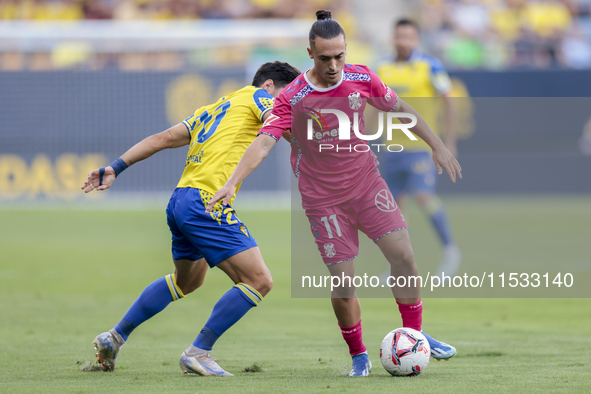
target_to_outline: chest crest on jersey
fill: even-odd
[[[359,92],[353,92],[348,95],[349,100],[349,107],[354,110],[358,110],[362,105],[362,101]]]

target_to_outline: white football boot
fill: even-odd
[[[92,343],[97,351],[96,355],[99,359],[98,362],[102,367],[104,371],[114,371],[115,367],[116,359],[121,348],[125,342],[123,339],[114,328],[109,331],[98,335]]]
[[[190,349],[192,354],[190,357],[187,353],[188,349],[182,354],[179,365],[182,371],[187,374],[198,374],[204,376],[234,376],[234,375],[222,369],[214,360],[209,351],[196,348],[192,346]]]

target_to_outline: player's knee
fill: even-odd
[[[179,285],[180,288],[185,296],[191,293],[197,289],[197,287],[193,286],[183,285]]]
[[[273,280],[271,275],[268,271],[266,272],[262,272],[250,278],[243,278],[241,281],[251,286],[260,293],[263,297],[270,292],[273,286]]]
[[[404,269],[413,268],[415,265],[414,253],[413,253],[412,249],[405,250],[401,251],[391,260],[391,264],[393,268]]]
[[[193,271],[188,276],[187,274],[183,275],[177,272],[177,276],[176,281],[177,286],[180,288],[184,295],[187,295],[193,292],[197,289],[202,286],[205,280],[205,276],[204,272],[199,272]]]
[[[185,295],[187,295],[193,292],[203,285],[204,281],[204,277],[197,277],[199,278],[195,278],[188,282],[184,283],[181,286],[179,283],[179,286]]]
[[[415,262],[414,253],[411,249],[403,252],[400,257],[400,261],[402,265],[407,266],[415,266]]]
[[[355,298],[356,294],[356,288],[353,286],[339,286],[341,287],[337,287],[333,288],[331,296],[333,298],[339,298],[346,299]]]
[[[181,282],[182,283],[177,283],[184,295],[187,295],[193,292],[194,291],[199,287],[197,286],[190,282],[185,283]]]
[[[260,276],[257,286],[255,288],[260,292],[263,297],[270,292],[273,286],[273,280],[271,274],[267,272],[266,274]]]

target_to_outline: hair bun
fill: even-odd
[[[329,10],[320,10],[316,12],[317,21],[318,20],[323,20],[332,19],[332,12]]]

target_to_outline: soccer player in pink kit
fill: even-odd
[[[309,33],[310,47],[307,52],[315,64],[285,88],[275,101],[273,110],[254,142],[250,145],[230,178],[209,202],[208,209],[222,199],[225,206],[235,193],[235,187],[259,165],[282,135],[291,140],[291,164],[296,177],[304,208],[321,255],[332,276],[354,276],[354,260],[358,253],[358,230],[362,231],[376,243],[390,264],[392,276],[418,276],[406,223],[377,167],[377,161],[366,139],[358,137],[364,134],[363,110],[367,103],[381,111],[411,114],[418,120],[411,131],[426,142],[433,150],[433,159],[440,176],[445,168],[453,183],[462,171],[458,162],[415,110],[398,97],[366,66],[345,64],[346,49],[345,34],[338,22],[332,20],[330,11],[317,11],[317,19]],[[349,376],[367,376],[372,367],[362,338],[361,309],[354,286],[344,280],[341,286],[332,290],[331,301],[343,337],[348,345],[354,363]],[[422,305],[419,288],[408,283],[408,287],[391,287],[405,326],[421,331],[422,319]],[[429,342],[432,356],[437,359],[449,359],[456,354],[456,348],[425,335]],[[338,112],[353,121],[357,111],[358,127],[346,138],[341,138],[340,127],[347,122],[339,118]],[[319,131],[308,131],[310,114],[325,126]],[[406,115],[400,114],[402,122],[407,122]],[[335,107],[339,110],[321,110]]]

